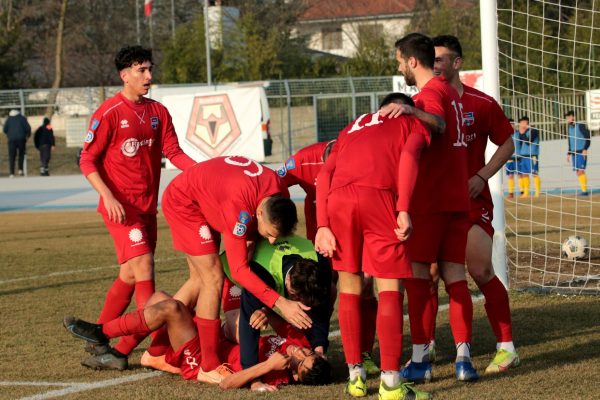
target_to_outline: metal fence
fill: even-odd
[[[266,90],[271,116],[271,135],[273,139],[273,153],[267,161],[280,162],[299,149],[309,144],[334,138],[340,130],[359,115],[376,110],[381,99],[393,89],[392,76],[380,77],[351,77],[324,79],[284,80],[270,81]],[[50,107],[54,112],[53,125],[57,135],[64,136],[69,126],[77,126],[68,121],[75,119],[87,118],[105,99],[114,95],[121,87],[89,87],[85,88],[43,89],[28,89],[0,91],[0,119],[5,118],[10,109],[18,109],[32,120],[32,126],[37,124]],[[559,138],[565,128],[563,114],[569,109],[575,109],[583,120],[586,111],[584,94],[566,96],[551,95],[542,97],[531,95],[512,96],[501,99],[507,115],[517,119],[523,115],[528,115],[532,124],[541,130],[542,140]]]

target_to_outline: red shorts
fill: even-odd
[[[493,238],[494,233],[494,229],[492,225],[493,213],[493,205],[476,199],[471,201],[471,208],[469,214],[470,226],[476,225],[480,226],[489,236]]]
[[[332,263],[334,270],[356,273],[363,271],[375,277],[393,279],[408,278],[412,277],[412,271],[405,244],[397,239],[393,229],[397,228],[395,206],[396,195],[391,191],[359,186],[350,185],[334,190],[328,197],[328,211],[331,229],[336,237],[336,250],[333,257]]]
[[[122,224],[109,221],[107,214],[102,214],[106,226],[113,240],[115,250],[119,264],[122,264],[135,257],[150,253],[154,253],[156,245],[157,235],[157,219],[156,214],[139,214],[130,209],[125,209],[126,221]]]
[[[196,380],[200,368],[201,360],[201,352],[199,336],[196,335],[178,349],[174,350],[170,347],[165,354],[165,361],[171,365],[181,369],[180,375],[187,380]]]
[[[408,241],[408,245],[411,259],[415,262],[430,264],[439,261],[444,261],[464,264],[468,231],[470,230],[470,225],[467,212],[442,212],[440,213],[411,215],[413,227],[413,232]]]
[[[218,253],[220,241],[220,234],[212,229],[208,224],[199,207],[191,202],[184,204],[173,195],[173,188],[169,185],[162,196],[162,209],[171,230],[173,245],[175,249],[192,256],[198,256]]]
[[[222,295],[222,308],[223,312],[227,312],[232,310],[239,309],[241,304],[241,288],[237,286],[229,279],[225,276],[224,281]]]

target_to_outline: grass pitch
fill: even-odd
[[[136,350],[130,358],[131,369],[124,372],[101,372],[88,370],[78,364],[85,356],[83,342],[72,338],[62,327],[62,316],[71,314],[94,321],[99,313],[106,291],[118,272],[112,244],[99,215],[92,211],[66,211],[60,212],[0,213],[1,268],[0,273],[0,399],[50,398],[54,395],[67,399],[225,399],[273,398],[280,399],[342,399],[346,371],[339,337],[333,337],[329,354],[336,374],[334,384],[324,387],[288,386],[273,394],[257,394],[244,390],[224,391],[195,382],[185,382],[177,376],[154,374],[138,365],[143,350]],[[453,349],[447,311],[439,311],[437,328],[438,358],[434,367],[434,382],[419,387],[433,393],[435,399],[599,399],[598,378],[600,374],[600,300],[594,296],[540,295],[511,291],[515,341],[522,359],[522,366],[502,375],[484,376],[477,383],[461,384],[453,376]],[[159,215],[159,233],[156,261],[157,288],[174,292],[188,276],[184,257],[172,250],[169,229]],[[473,352],[475,367],[482,373],[493,355],[495,342],[486,318],[482,302],[475,302]],[[404,323],[405,343],[403,361],[410,355],[408,326]],[[369,379],[369,398],[376,398],[378,379]],[[338,329],[335,314],[331,329]]]

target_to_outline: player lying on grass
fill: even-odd
[[[261,363],[242,371],[240,363],[239,345],[221,336],[219,348],[220,358],[226,362],[231,371],[219,385],[222,389],[240,388],[250,384],[251,389],[257,391],[275,391],[278,385],[294,382],[315,385],[328,383],[330,379],[330,366],[326,359],[312,351],[304,335],[273,313],[259,309],[252,318],[252,323],[259,327],[265,325],[268,321],[278,334],[261,337],[260,344]],[[171,347],[164,356],[168,364],[180,369],[181,376],[185,379],[197,379],[201,361],[200,343],[196,326],[190,309],[180,301],[173,298],[163,292],[157,292],[149,300],[145,309],[132,312],[101,325],[88,322],[69,316],[64,318],[64,326],[72,335],[93,344],[106,344],[112,338],[134,334],[147,335],[165,325],[168,334]],[[266,383],[256,382],[260,378]]]

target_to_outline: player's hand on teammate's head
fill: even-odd
[[[320,227],[316,233],[315,242],[315,250],[322,255],[326,257],[332,257],[334,252],[336,249],[336,242],[335,237],[332,231],[327,227]]]
[[[275,306],[280,310],[283,317],[290,323],[294,326],[299,329],[309,329],[312,325],[312,320],[306,312],[311,308],[298,301],[289,300],[281,296],[276,300]]]
[[[254,312],[251,316],[249,322],[250,326],[254,329],[266,329],[268,325],[268,318],[266,313],[264,309],[260,309],[255,311]]]
[[[406,241],[410,236],[412,232],[412,223],[409,214],[405,211],[401,211],[398,215],[397,220],[397,224],[398,228],[394,229],[395,233],[399,241]]]
[[[378,113],[383,117],[396,118],[402,115],[409,115],[413,114],[413,107],[409,105],[405,104],[389,103],[381,108]]]

